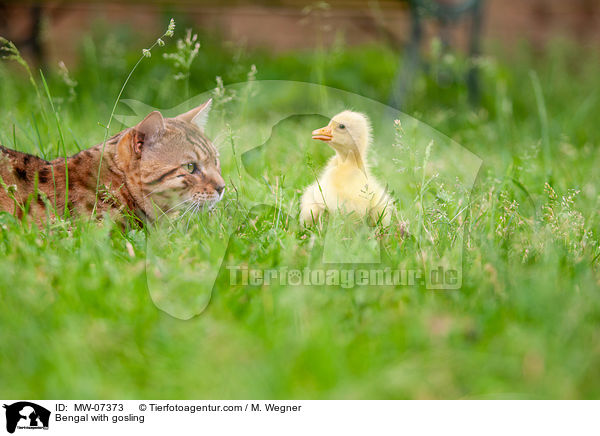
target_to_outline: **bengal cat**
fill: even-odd
[[[221,172],[218,151],[203,132],[211,105],[210,100],[202,105],[174,118],[164,118],[159,111],[152,112],[142,121],[134,127],[126,129],[109,139],[104,146],[100,144],[67,158],[58,158],[51,161],[0,146],[0,210],[12,213],[21,219],[26,213],[39,223],[66,212],[70,215],[90,215],[95,211],[99,217],[106,213],[114,217],[129,214],[138,218],[141,222],[154,220],[162,214],[183,207],[196,209],[213,207],[223,196],[225,185]]]

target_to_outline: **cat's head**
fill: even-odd
[[[211,105],[210,99],[206,103],[174,118],[164,118],[158,110],[152,112],[136,126],[126,131],[117,144],[116,160],[119,166],[126,174],[130,190],[134,189],[133,195],[148,217],[154,219],[162,214],[189,209],[192,211],[212,208],[223,197],[225,186],[221,173],[218,151],[211,141],[205,136],[204,131]]]

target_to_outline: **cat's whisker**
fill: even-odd
[[[189,228],[189,224],[191,219],[194,214],[195,213],[193,213],[189,215],[187,219],[186,224],[185,232],[187,233]]]
[[[159,188],[157,188],[147,194],[142,198],[145,199],[149,196],[153,194],[162,189],[160,186]]]
[[[202,205],[198,202],[196,202],[194,206],[194,209],[192,213],[188,218],[186,225],[186,232],[188,231],[189,225],[191,219],[198,211],[201,206]]]
[[[165,212],[161,212],[161,216],[165,215],[166,214],[180,206],[187,202],[189,202],[193,200],[192,197],[181,202],[170,208],[166,211]]]
[[[189,223],[190,220],[193,215],[194,212],[193,211],[195,207],[195,203],[194,205],[192,205],[190,209],[190,213],[186,221],[186,225],[185,229],[186,233],[188,231]]]
[[[195,202],[191,202],[193,203],[188,207],[187,207],[185,211],[179,218],[179,220],[182,220],[188,213],[194,209],[194,207],[196,204]]]
[[[178,221],[181,221],[190,211],[193,206],[194,205],[189,205],[182,214],[178,217]]]

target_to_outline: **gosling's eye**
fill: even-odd
[[[184,167],[191,175],[196,169],[197,168],[195,163],[188,163],[184,165]]]
[[[344,129],[347,127],[343,124],[339,124],[339,126],[338,127],[343,130]]]

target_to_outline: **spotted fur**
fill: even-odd
[[[104,146],[100,144],[69,157],[47,161],[35,156],[0,146],[0,210],[9,212],[20,218],[27,213],[39,221],[66,213],[70,215],[89,215],[95,211],[99,217],[106,213],[112,216],[127,214],[132,214],[142,221],[155,219],[165,213],[171,213],[180,207],[211,207],[222,198],[225,186],[221,173],[218,151],[203,132],[210,107],[210,101],[175,118],[165,118],[157,111],[152,112],[136,126],[125,130],[110,138]]]

